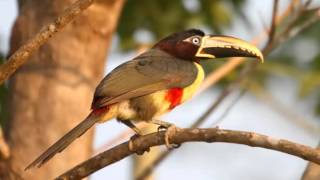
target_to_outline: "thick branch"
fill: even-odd
[[[43,45],[50,38],[56,33],[62,29],[63,27],[69,23],[78,15],[84,10],[88,8],[92,4],[94,0],[79,0],[72,5],[62,13],[62,15],[57,18],[51,23],[47,25],[31,39],[24,45],[22,46],[15,52],[10,56],[6,63],[0,66],[0,85],[8,78],[22,65],[26,62],[31,55],[39,49],[39,47]]]
[[[170,138],[170,142],[177,144],[188,142],[206,142],[210,143],[215,142],[221,142],[241,144],[256,147],[260,147],[278,151],[296,156],[315,163],[320,164],[320,151],[307,146],[281,139],[272,138],[267,136],[251,132],[217,129],[219,128],[211,128],[209,129],[178,129]],[[163,145],[165,132],[158,132],[139,137],[132,141],[133,149],[131,152],[129,149],[128,142],[123,143],[96,156],[84,162],[63,174],[55,179],[78,179],[86,177],[92,173],[102,168],[118,161],[134,153],[142,152],[147,149],[154,146]]]

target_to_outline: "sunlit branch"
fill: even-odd
[[[33,38],[28,41],[10,56],[6,62],[0,66],[0,85],[8,78],[21,66],[29,59],[32,54],[36,52],[39,48],[41,46],[45,43],[59,31],[68,24],[84,10],[88,8],[95,0],[79,0],[68,8],[58,17],[51,23],[43,27]]]
[[[316,149],[286,140],[273,138],[268,136],[250,132],[227,130],[215,128],[210,128],[208,129],[177,129],[169,138],[171,143],[180,144],[187,142],[209,142],[207,143],[220,142],[233,143],[246,145],[254,147],[259,147],[278,151],[296,156],[315,163],[320,164],[320,152]],[[139,137],[131,141],[133,149],[129,150],[129,143],[128,141],[119,145],[100,154],[80,164],[55,179],[81,179],[102,168],[121,160],[126,157],[136,153],[144,151],[151,147],[162,145],[165,143],[164,137],[166,133],[162,131],[160,132],[154,133]]]

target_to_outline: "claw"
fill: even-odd
[[[168,127],[165,133],[165,144],[166,146],[169,150],[177,148],[181,146],[181,144],[170,144],[169,138],[174,135],[175,135],[178,129],[175,125],[170,125],[172,126]]]
[[[158,129],[158,132],[167,130],[168,128],[168,127],[160,125],[160,127],[159,125],[157,131]]]
[[[137,155],[141,155],[145,153],[143,152],[149,152],[150,150],[150,148],[145,149],[140,151],[136,151],[133,145],[133,141],[141,136],[140,134],[136,134],[134,135],[130,138],[130,140],[128,146],[129,150],[133,152],[136,152]]]

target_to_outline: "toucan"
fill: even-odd
[[[62,151],[76,139],[84,133],[96,123],[104,122],[115,118],[131,128],[139,134],[139,131],[134,124],[134,122],[145,121],[167,127],[168,123],[158,120],[158,117],[172,110],[176,107],[192,97],[201,84],[204,78],[204,71],[202,67],[199,63],[200,60],[230,57],[253,57],[263,62],[263,56],[260,50],[246,41],[236,38],[228,36],[212,35],[206,35],[203,31],[196,29],[191,29],[179,32],[168,36],[158,42],[150,49],[131,60],[122,64],[117,67],[104,77],[97,87],[95,91],[91,107],[92,111],[86,118],[45,151],[29,165],[26,169],[36,166],[39,167],[48,161],[56,154]]]

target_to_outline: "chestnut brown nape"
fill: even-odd
[[[191,29],[179,32],[170,35],[161,40],[156,44],[152,48],[157,48],[162,50],[177,58],[190,61],[195,61],[195,55],[199,47],[195,45],[188,42],[184,42],[183,40],[196,35],[203,37],[205,35],[203,31],[196,29]]]

